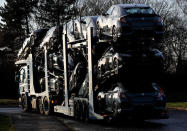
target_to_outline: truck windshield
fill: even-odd
[[[128,14],[126,15],[133,14],[155,14],[155,12],[150,8],[149,7],[147,8],[134,7],[132,8],[124,8],[124,14]]]

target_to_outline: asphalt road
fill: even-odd
[[[51,116],[43,116],[39,114],[35,113],[21,113],[21,112],[20,108],[12,107],[13,108],[8,107],[10,108],[0,108],[0,114],[8,115],[12,118],[12,122],[14,127],[17,131],[29,131],[33,130],[38,131],[61,131],[73,130],[88,131],[101,131],[105,130],[118,131],[122,130],[129,131],[186,131],[187,129],[187,111],[183,111],[169,110],[169,114],[170,118],[169,119],[157,120],[147,120],[143,122],[125,121],[119,121],[115,123],[108,123],[101,121],[91,121],[86,123],[84,122],[76,121],[73,119],[69,117],[62,116],[58,114]]]
[[[71,131],[72,129],[68,127],[63,123],[57,119],[56,120],[56,116],[45,116],[35,113],[37,112],[29,113],[22,113],[20,108],[16,107],[8,108],[3,108],[5,107],[1,108],[0,109],[0,116],[1,114],[10,116],[11,120],[12,120],[13,126],[16,131]]]

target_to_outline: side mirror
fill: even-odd
[[[101,14],[104,16],[108,16],[110,14],[106,13]]]
[[[86,24],[86,21],[81,20],[81,22],[80,20],[81,24]]]
[[[20,75],[17,71],[15,74],[15,81],[19,83],[20,81]]]

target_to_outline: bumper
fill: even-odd
[[[124,108],[120,110],[119,111],[118,118],[119,116],[121,117],[134,118],[149,119],[168,119],[169,117],[165,108],[166,107],[156,107],[152,105],[139,105],[126,109],[124,109]]]
[[[134,40],[135,39],[146,39],[153,38],[158,39],[162,38],[162,37],[164,33],[163,29],[161,28],[163,27],[135,27],[131,28],[127,26],[122,26],[120,30],[119,28],[119,32],[118,36],[119,38],[130,39]]]

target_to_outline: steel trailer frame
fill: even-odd
[[[88,49],[88,66],[89,86],[89,98],[80,98],[80,99],[85,101],[88,102],[89,116],[90,119],[104,119],[104,117],[94,112],[94,108],[93,89],[93,75],[92,58],[92,54],[93,34],[93,27],[92,27],[88,29],[87,39],[82,40],[78,40],[71,42],[68,43],[67,40],[67,34],[63,34],[63,49],[64,69],[64,78],[65,92],[64,96],[65,100],[65,105],[63,104],[54,106],[54,112],[61,113],[70,116],[74,116],[74,101],[76,98],[73,99],[73,101],[69,100],[68,95],[68,85],[69,81],[67,73],[68,73],[68,68],[67,63],[68,65],[68,59],[67,55],[68,55],[67,49],[72,48],[77,48],[82,46],[86,46]],[[40,93],[36,93],[35,90],[33,80],[34,82],[33,71],[33,59],[32,54],[29,54],[26,60],[19,60],[14,63],[17,65],[26,65],[27,67],[28,72],[28,76],[27,78],[29,82],[27,85],[28,90],[29,91],[19,95],[24,95],[27,93],[28,93],[28,97],[32,97],[33,96],[37,98],[40,97],[41,101],[42,99],[42,104],[45,97],[47,97],[47,98],[50,103],[48,81],[47,53],[47,44],[43,45],[44,57],[45,62],[44,62],[45,82],[45,91],[44,91]],[[31,100],[31,104],[33,105],[33,103]],[[73,105],[71,104],[70,106],[70,103],[73,103]]]
[[[89,98],[79,98],[87,101],[88,101],[89,107],[89,118],[92,119],[104,119],[104,117],[94,112],[94,107],[93,90],[93,75],[92,58],[92,53],[93,35],[93,27],[92,27],[88,29],[87,39],[83,40],[79,40],[72,42],[67,43],[67,34],[63,34],[63,48],[64,66],[64,75],[65,93],[65,107],[64,105],[60,105],[54,106],[54,112],[61,113],[62,113],[69,116],[74,116],[74,110],[73,106],[71,107],[69,106],[70,102],[68,99],[68,85],[69,81],[67,75],[67,69],[68,71],[67,64],[68,59],[67,54],[68,54],[67,51],[68,48],[75,48],[83,46],[83,45],[88,47],[88,67],[89,85]],[[74,105],[74,102],[73,103]]]

